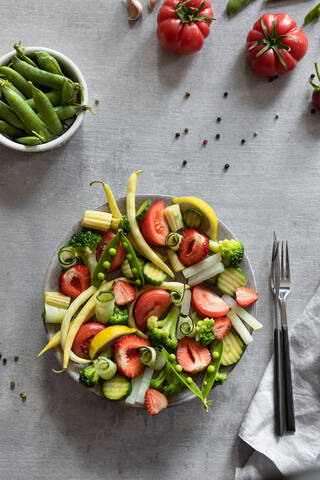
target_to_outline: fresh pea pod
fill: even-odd
[[[0,119],[5,121],[9,123],[15,127],[24,131],[25,127],[21,120],[17,117],[10,107],[4,102],[0,99]]]
[[[9,123],[3,120],[0,120],[0,133],[4,134],[11,138],[15,138],[23,135],[24,132],[21,130],[15,127]]]
[[[114,258],[118,251],[120,244],[120,232],[118,232],[111,240],[104,249],[102,254],[93,273],[91,282],[94,287],[98,288],[105,279],[107,273]]]
[[[36,84],[53,88],[57,89],[61,89],[63,85],[64,81],[64,77],[53,73],[47,72],[38,68],[34,67],[26,62],[23,61],[16,56],[12,57],[12,66],[15,71],[20,73],[24,78]],[[33,94],[27,96],[31,97]]]
[[[53,106],[58,106],[60,103],[61,105],[61,91],[59,90],[53,90],[46,93],[45,94],[48,98]],[[29,98],[31,99],[26,100],[26,102],[33,110],[37,111],[37,109],[34,101],[33,98]]]
[[[29,57],[28,56],[24,54],[24,49],[21,45],[21,42],[16,42],[14,45],[14,47],[16,51],[17,56],[22,60],[37,68],[38,68],[37,64]]]
[[[25,78],[19,72],[12,68],[7,66],[0,66],[0,75],[10,82],[11,83],[28,98],[32,98],[32,91],[31,87]]]
[[[120,240],[125,251],[127,259],[131,268],[135,282],[138,286],[141,289],[144,285],[144,278],[141,267],[135,252],[127,237],[124,235],[123,231],[120,231]]]
[[[90,107],[86,105],[80,105],[76,104],[78,105],[64,105],[55,107],[54,111],[55,110],[57,114],[59,119],[62,121],[72,118],[78,114],[79,112],[87,110],[92,111],[90,112],[94,114],[94,113]]]
[[[32,84],[32,89],[33,99],[41,118],[44,122],[50,132],[58,137],[63,131],[63,127],[54,108],[51,103],[47,96],[42,91],[38,89]]]
[[[48,72],[63,76],[63,73],[59,64],[55,57],[54,57],[50,54],[48,52],[42,51],[37,51],[39,52],[34,52],[34,54],[39,65],[41,69],[42,69]]]
[[[15,141],[17,143],[29,146],[34,146],[39,145],[42,143],[41,139],[36,136],[28,136],[24,137],[16,138]]]
[[[307,25],[308,24],[315,19],[320,16],[320,3],[308,12],[304,19],[304,23],[303,26]]]
[[[62,105],[72,105],[76,103],[76,100],[78,91],[71,80],[67,78],[64,78],[64,81],[62,86],[61,95],[61,101]]]
[[[252,0],[229,0],[227,6],[227,13],[229,17],[233,16],[236,13],[241,10],[244,6],[248,4]]]
[[[211,405],[212,401],[207,401],[206,399],[197,385],[190,376],[189,376],[184,372],[177,370],[177,366],[178,367],[182,368],[176,361],[174,354],[169,354],[167,350],[163,346],[162,351],[163,356],[165,359],[167,364],[180,380],[180,381],[184,383],[186,387],[200,399],[204,406],[207,412],[210,405]]]
[[[207,368],[203,381],[202,386],[202,393],[204,398],[207,398],[213,386],[219,370],[221,358],[223,351],[223,341],[219,341],[213,345],[211,353],[212,355],[212,360],[210,364]]]
[[[26,99],[25,95],[12,84],[10,84],[10,88],[16,93],[20,96],[25,100],[26,100]]]

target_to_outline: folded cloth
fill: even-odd
[[[273,357],[270,361],[254,396],[241,426],[239,436],[256,450],[245,467],[236,469],[235,480],[256,480],[270,477],[270,459],[282,474],[286,475],[313,468],[320,467],[320,286],[314,296],[308,304],[302,314],[296,320],[293,326],[289,328],[291,363],[296,425],[296,433],[279,437],[274,434]]]

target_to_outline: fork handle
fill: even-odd
[[[278,436],[283,436],[285,430],[284,425],[284,403],[283,386],[282,349],[283,344],[282,341],[282,332],[279,327],[275,327],[274,332],[274,371],[275,393],[274,397],[275,419],[275,431]]]
[[[295,432],[295,425],[294,404],[293,393],[291,372],[290,353],[288,330],[288,325],[282,325],[281,329],[282,331],[283,352],[284,368],[284,382],[285,388],[286,410],[286,423],[287,425],[286,430],[289,432]]]

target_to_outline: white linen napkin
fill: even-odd
[[[273,365],[273,357],[270,361],[254,396],[241,426],[239,436],[255,450],[245,467],[236,469],[235,480],[256,480],[270,477],[270,459],[282,473],[286,475],[313,468],[320,467],[320,286],[301,315],[296,320],[293,326],[289,327],[292,376],[295,408],[296,432],[282,437],[277,437],[274,432]]]

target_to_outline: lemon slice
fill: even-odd
[[[89,355],[91,359],[95,358],[97,354],[106,348],[118,338],[123,335],[135,333],[137,330],[136,328],[132,328],[122,325],[115,325],[106,328],[95,335],[90,343],[89,348]]]
[[[173,198],[173,203],[180,205],[182,212],[188,208],[195,208],[202,212],[204,216],[204,220],[201,228],[208,236],[212,240],[216,241],[216,236],[218,224],[218,220],[216,215],[213,209],[204,201],[196,197],[190,196],[185,197]]]

